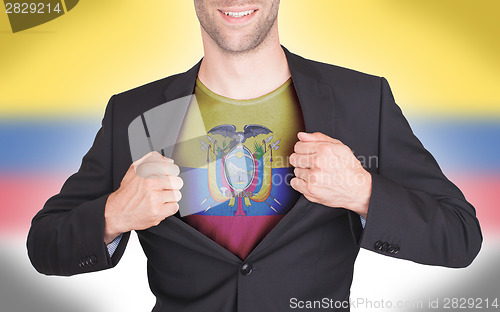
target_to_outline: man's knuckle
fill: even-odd
[[[310,179],[317,179],[317,178],[321,171],[319,170],[321,169],[315,168],[311,168],[309,171],[308,175]]]
[[[322,167],[324,163],[323,156],[319,155],[315,156],[317,157],[312,158],[312,159],[311,163],[313,168],[320,168]]]
[[[182,197],[182,193],[178,190],[174,190],[173,193],[174,197],[174,201],[176,202],[180,201]]]
[[[322,153],[326,152],[326,150],[325,145],[320,143],[320,144],[317,145],[317,149],[318,153]]]
[[[312,183],[306,183],[305,186],[305,191],[307,191],[307,193],[311,194],[313,190],[313,188],[311,184]]]
[[[339,151],[340,151],[343,157],[348,156],[352,154],[352,150],[347,146],[346,145],[342,145],[339,147]]]
[[[140,181],[141,185],[143,186],[146,191],[146,192],[150,192],[154,189],[155,189],[158,183],[155,179],[150,178],[146,178],[140,177],[141,180]]]
[[[316,199],[313,197],[309,195],[304,195],[308,201],[309,200],[311,202],[316,202]]]
[[[163,176],[161,181],[161,185],[162,189],[168,189],[172,184],[172,177],[168,176]]]
[[[157,218],[161,213],[160,205],[157,203],[152,203],[148,206],[150,207],[149,210],[150,213],[153,218]]]
[[[177,189],[181,189],[184,185],[184,182],[182,178],[180,177],[175,177],[175,180],[177,184]]]
[[[165,188],[171,190],[177,189],[178,183],[179,183],[175,176],[168,176],[165,180]]]
[[[168,215],[172,215],[176,213],[178,211],[179,207],[178,203],[174,202],[166,204],[166,208],[168,213]]]
[[[180,169],[178,165],[171,163],[167,163],[167,171],[169,176],[176,176],[180,173]]]
[[[300,142],[297,142],[294,146],[294,151],[295,153],[299,153],[303,148],[304,147],[302,142],[298,141]]]
[[[331,157],[335,155],[336,153],[336,148],[335,144],[332,144],[330,143],[326,145],[325,150],[326,150],[325,154],[329,156],[327,157]]]

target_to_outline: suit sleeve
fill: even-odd
[[[115,266],[121,257],[130,233],[126,233],[122,238],[118,247],[111,259],[104,242],[104,209],[109,194],[113,192],[112,163],[112,121],[114,96],[108,103],[102,125],[95,138],[93,145],[83,159],[78,172],[69,177],[58,194],[49,199],[33,219],[27,240],[28,255],[36,270],[47,275],[61,275],[65,276],[106,269]]]
[[[415,136],[400,109],[396,104],[387,81],[381,78],[381,103],[380,112],[378,170],[372,173],[372,192],[365,227],[361,235],[360,246],[379,253],[424,264],[452,267],[467,267],[479,252],[482,242],[481,230],[472,205],[468,203],[459,189],[445,177],[432,155],[426,150]]]

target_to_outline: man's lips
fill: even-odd
[[[244,8],[232,9],[229,8],[225,9],[220,9],[218,10],[221,15],[223,18],[227,23],[235,24],[239,24],[244,23],[252,19],[255,15],[258,10],[259,9],[246,9],[248,8],[242,9]]]

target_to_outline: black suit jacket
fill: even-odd
[[[366,168],[372,175],[372,192],[366,226],[363,230],[358,215],[340,207],[333,208],[310,202],[302,196],[289,212],[243,261],[175,216],[167,218],[157,226],[137,233],[148,260],[148,274],[151,290],[158,299],[153,311],[290,311],[290,297],[302,300],[318,300],[322,298],[348,300],[354,262],[360,247],[398,258],[411,260],[419,263],[452,267],[468,266],[480,250],[482,238],[474,208],[466,201],[460,190],[445,177],[434,159],[413,134],[399,107],[395,103],[386,79],[309,60],[293,54],[284,48],[308,132],[318,131],[340,140],[350,147],[359,159],[371,159],[372,165]],[[70,275],[111,268],[117,264],[124,251],[129,235],[124,235],[114,255],[110,258],[103,240],[104,208],[108,195],[119,187],[122,178],[132,162],[127,132],[129,124],[141,114],[163,103],[192,94],[200,63],[185,73],[169,77],[114,96],[110,99],[99,131],[92,147],[83,159],[80,169],[66,181],[60,193],[49,199],[41,211],[34,217],[27,241],[28,252],[33,265],[41,274]]]

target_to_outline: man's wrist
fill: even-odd
[[[120,235],[125,232],[117,228],[114,221],[115,221],[112,213],[113,211],[113,205],[114,193],[113,193],[108,196],[108,198],[105,207],[104,217],[105,219],[104,237],[104,241],[106,245],[110,243]]]
[[[122,232],[117,230],[113,230],[112,226],[110,226],[108,221],[106,218],[105,222],[104,237],[104,241],[106,244],[106,245],[110,243],[120,235],[124,232]]]
[[[358,181],[361,181],[360,186],[360,191],[354,199],[353,201],[353,205],[349,207],[349,209],[359,214],[362,218],[366,220],[368,212],[371,195],[372,187],[372,178],[371,174],[367,171],[363,169],[364,172],[362,176]]]

